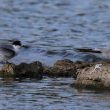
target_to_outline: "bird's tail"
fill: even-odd
[[[90,53],[103,53],[99,50],[97,50],[85,48],[75,48],[75,51],[79,52]]]

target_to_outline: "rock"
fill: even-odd
[[[5,77],[12,76],[10,77],[21,78],[39,78],[37,79],[42,78],[43,68],[42,63],[41,63],[37,61],[29,64],[23,63],[22,63],[18,65],[10,64],[5,64],[1,70],[0,71],[0,76]]]
[[[48,76],[53,77],[72,77],[76,78],[77,76],[77,74],[76,73],[78,68],[84,68],[84,67],[88,65],[86,64],[82,64],[81,62],[77,62],[75,63],[67,59],[63,60],[59,60],[52,66],[54,67],[46,67],[44,73],[46,73]]]
[[[0,72],[0,76],[3,77],[11,77],[16,73],[14,71],[15,65],[11,63],[9,63],[5,64],[1,69]]]
[[[16,75],[14,76],[19,77],[19,76],[22,77],[27,77],[32,78],[30,77],[35,78],[41,78],[42,77],[43,69],[42,63],[41,63],[37,61],[29,64],[23,63],[22,63],[19,65],[15,67],[15,71]]]
[[[78,72],[81,68],[82,69],[86,67],[88,67],[92,64],[90,63],[76,61],[78,62],[74,62],[67,59],[63,60],[59,60],[52,66],[54,67],[49,67],[42,65],[43,64],[37,61],[29,64],[25,63],[22,63],[18,65],[11,64],[7,64],[3,66],[3,67],[0,71],[0,76],[4,77],[9,76],[14,77],[25,78],[29,77],[27,78],[40,78],[44,75],[46,75],[50,77],[72,77],[77,78]]]
[[[99,63],[95,63],[89,67],[83,68],[85,69],[80,69],[78,72],[78,73],[77,77],[75,81],[72,85],[77,88],[81,88],[94,89],[110,89],[110,63],[107,63],[101,62]]]
[[[74,75],[74,77],[76,77],[75,72],[76,74],[76,69],[73,62],[69,60],[65,59],[67,60],[59,60],[52,66],[54,67],[46,67],[45,70],[44,74],[45,72],[48,76],[53,77],[70,77]]]

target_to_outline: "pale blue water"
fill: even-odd
[[[86,47],[95,48],[104,46],[109,45],[110,35],[110,0],[0,0],[0,43],[4,43],[6,39],[9,40],[17,39],[21,40],[23,44],[29,45],[29,48],[24,50],[17,56],[10,61],[15,62],[13,63],[28,62],[38,60],[48,65],[52,65],[56,60],[68,58],[74,61],[79,60],[87,60],[85,56],[74,51],[74,48],[79,47]],[[110,106],[109,107],[110,96],[109,92],[99,93],[94,92],[96,91],[78,91],[70,87],[69,88],[69,84],[73,82],[73,79],[48,79],[48,78],[40,81],[16,82],[12,81],[11,83],[1,83],[0,88],[0,109],[3,110],[30,110],[30,109],[34,110],[38,109],[39,110],[74,110],[72,109],[78,110],[82,109],[83,110],[98,110],[96,109],[105,110],[109,110]]]

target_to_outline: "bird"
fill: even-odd
[[[2,45],[4,44],[0,45],[0,62],[3,63],[7,63],[9,59],[13,58],[14,57],[18,54],[20,49],[21,49],[22,46],[21,41],[17,40],[15,41],[13,41],[11,45]]]
[[[110,59],[110,48],[108,47],[104,47],[102,48],[94,48],[96,49],[90,48],[75,48],[75,51],[88,54],[92,54],[101,58],[106,59]]]

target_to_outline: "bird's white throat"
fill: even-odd
[[[21,47],[22,46],[17,45],[13,45],[14,50],[17,54],[18,53]]]

